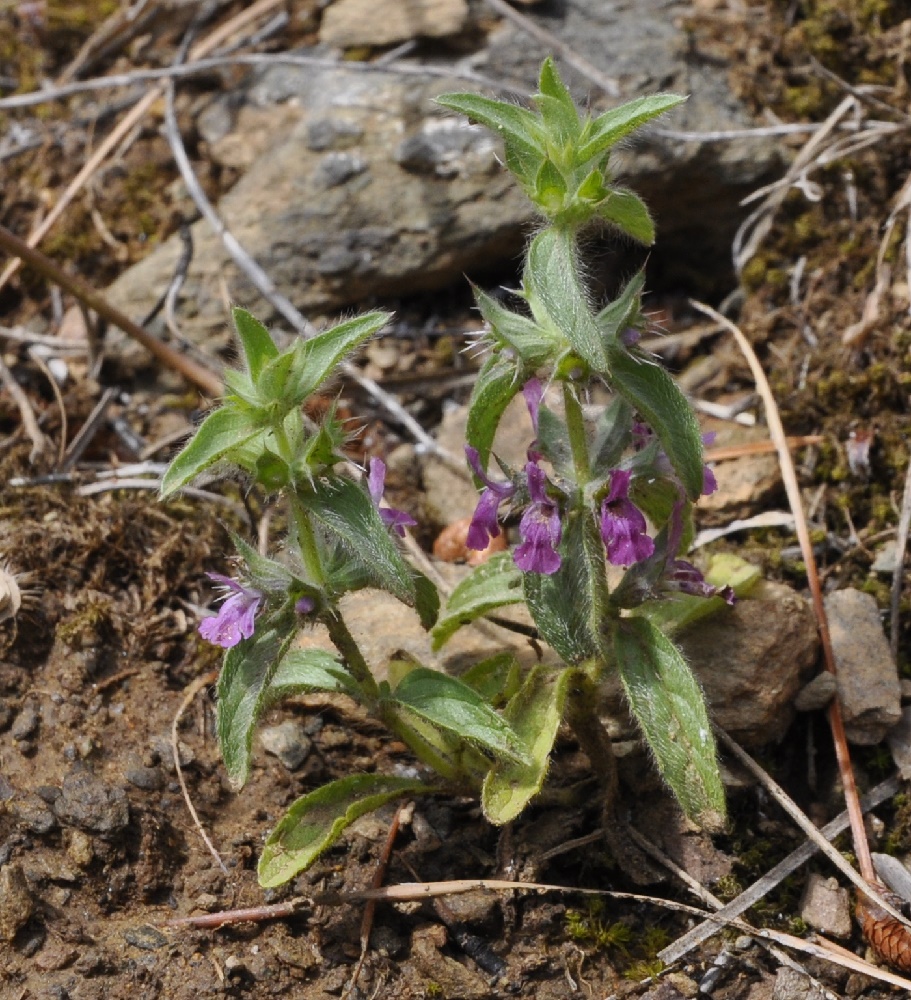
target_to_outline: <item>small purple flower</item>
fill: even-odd
[[[719,588],[708,583],[701,572],[689,561],[675,557],[680,547],[683,534],[683,513],[685,501],[681,499],[673,507],[669,521],[667,547],[668,557],[660,589],[666,592],[680,592],[702,597],[720,596],[732,607],[736,601],[735,591],[729,586]]]
[[[540,380],[536,378],[532,378],[525,383],[522,389],[522,393],[529,411],[534,431],[537,436],[538,431],[538,417],[540,405],[543,398],[544,391],[544,387]]]
[[[295,612],[302,615],[310,614],[315,609],[315,603],[314,599],[308,596],[303,596],[297,600],[294,607]]]
[[[500,532],[498,521],[498,510],[501,503],[512,498],[516,489],[510,481],[500,483],[489,478],[481,466],[478,450],[466,444],[465,451],[467,459],[474,473],[486,487],[481,494],[471,521],[466,541],[467,548],[481,551],[487,548],[490,538],[498,536]]]
[[[523,514],[519,528],[523,542],[514,552],[514,563],[523,571],[550,575],[560,570],[561,558],[557,550],[562,536],[562,526],[560,521],[558,505],[546,495],[546,474],[535,462],[529,462],[526,466],[529,492],[532,502]]]
[[[204,639],[225,649],[234,647],[244,639],[250,638],[254,631],[254,619],[264,595],[254,588],[245,587],[233,579],[217,573],[206,573],[210,578],[226,588],[225,601],[217,615],[205,618],[199,625],[199,632]]]
[[[399,537],[404,537],[406,527],[414,526],[418,523],[405,511],[390,507],[381,507],[380,503],[383,497],[386,471],[386,464],[381,460],[373,457],[369,463],[368,486],[368,492],[381,518],[387,527],[392,528]]]
[[[645,517],[628,497],[631,474],[630,470],[614,470],[611,474],[610,490],[601,507],[601,533],[607,552],[608,561],[615,565],[627,566],[650,557],[654,552],[654,542],[647,532]]]

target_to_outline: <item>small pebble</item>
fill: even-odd
[[[302,764],[309,754],[312,745],[302,724],[296,721],[290,720],[277,725],[264,728],[260,733],[260,742],[266,752],[276,756],[287,769],[293,771]]]
[[[25,703],[13,722],[10,732],[13,739],[18,742],[27,739],[35,733],[38,727],[39,719],[38,708],[34,702],[29,701]]]
[[[150,951],[165,947],[168,943],[168,939],[165,934],[150,925],[146,924],[126,929],[123,936],[127,942],[135,947],[143,950]]]
[[[62,793],[54,804],[54,810],[61,821],[90,833],[111,835],[126,827],[129,821],[129,805],[125,791],[121,787],[108,784],[86,770],[76,770],[67,775],[63,782]]]
[[[24,872],[18,863],[7,863],[0,871],[0,940],[11,942],[21,928],[28,922],[34,911],[34,902]]]

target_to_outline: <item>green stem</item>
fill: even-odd
[[[574,467],[576,481],[581,490],[588,482],[591,476],[588,449],[588,441],[582,409],[573,386],[569,381],[563,381],[562,386],[567,430]]]
[[[377,701],[379,694],[378,685],[363,655],[340,614],[334,608],[327,611],[322,617],[322,621],[326,624],[331,641],[342,655],[348,668],[359,684],[366,698],[373,702]]]
[[[579,740],[580,747],[589,759],[602,791],[606,816],[611,815],[617,795],[618,785],[617,765],[610,738],[597,714],[597,688],[590,678],[578,672],[568,693],[566,715],[567,721]]]
[[[315,586],[322,587],[325,583],[325,574],[310,517],[297,494],[292,491],[291,496],[291,509],[295,531],[295,540],[303,565],[310,580]]]
[[[278,422],[273,425],[272,430],[276,440],[280,455],[289,465],[293,464],[293,456],[291,446],[286,433],[282,422]]]

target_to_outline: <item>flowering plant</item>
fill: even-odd
[[[595,311],[580,275],[578,234],[599,219],[643,243],[654,242],[654,225],[642,200],[610,179],[610,148],[640,126],[683,100],[667,94],[641,98],[593,118],[580,114],[550,60],[545,61],[533,110],[469,94],[444,94],[439,103],[495,130],[504,141],[505,159],[546,222],[530,243],[515,310],[476,289],[488,350],[469,405],[466,457],[481,492],[468,534],[468,546],[482,550],[501,530],[501,519],[519,515],[519,545],[476,568],[454,591],[442,613],[436,587],[405,561],[394,538],[415,522],[405,513],[382,505],[385,465],[375,458],[360,483],[343,472],[343,426],[331,409],[318,425],[305,418],[302,406],[343,360],[386,324],[387,314],[372,312],[280,350],[267,329],[241,308],[233,312],[245,364],[226,376],[226,396],[168,468],[160,492],[167,498],[212,467],[233,467],[288,503],[288,531],[279,554],[265,556],[235,535],[241,581],[211,574],[227,591],[219,612],[199,627],[204,638],[226,649],[218,690],[218,734],[226,769],[237,786],[249,775],[253,728],[267,707],[299,692],[340,691],[359,701],[436,772],[436,779],[358,773],[330,783],[295,801],[268,839],[258,866],[262,885],[278,886],[308,866],[355,818],[397,797],[449,789],[474,790],[493,823],[508,823],[540,792],[560,722],[569,720],[609,792],[616,782],[609,740],[598,738],[597,685],[615,671],[660,771],[689,817],[712,829],[723,824],[725,806],[712,732],[700,688],[671,638],[677,628],[734,600],[731,588],[718,589],[681,556],[691,539],[691,505],[716,485],[703,460],[703,441],[690,406],[666,371],[637,345],[646,323],[641,304],[643,274],[632,277],[615,300]],[[395,683],[378,681],[338,611],[342,595],[367,586],[382,588],[416,609],[438,648],[460,627],[509,604],[525,601],[539,634],[563,660],[560,668],[538,664],[522,680],[509,654],[477,663],[460,680],[416,664]],[[498,424],[510,400],[522,392],[536,433],[523,468],[488,471]],[[325,626],[338,655],[294,644],[298,631],[318,622]],[[613,402],[597,411],[587,404],[594,383],[609,388]],[[626,569],[611,589],[608,564]]]

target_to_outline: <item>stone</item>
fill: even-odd
[[[835,878],[827,878],[817,873],[810,873],[799,907],[799,915],[808,924],[822,934],[844,939],[850,937],[852,930],[850,897],[848,891],[840,886]]]
[[[744,518],[767,508],[770,495],[780,488],[781,480],[779,465],[775,454],[748,455],[721,462],[713,468],[719,488],[714,493],[700,498],[695,514],[700,526],[727,525],[731,520]],[[750,428],[714,420],[707,420],[702,423],[705,429],[717,433],[712,447],[729,447],[767,440],[768,434],[766,429],[759,427]]]
[[[465,0],[335,0],[324,10],[318,35],[322,43],[338,47],[385,46],[421,37],[439,38],[457,34],[466,26],[469,10]]]
[[[906,706],[902,708],[900,720],[888,733],[887,740],[893,759],[903,780],[911,780],[911,706]]]
[[[129,823],[129,807],[126,793],[121,787],[108,784],[86,770],[76,770],[67,775],[63,782],[61,794],[54,804],[55,813],[61,821],[89,833],[110,836],[117,833]]]
[[[901,715],[900,688],[897,670],[884,632],[876,600],[870,595],[848,588],[831,593],[824,598],[837,671],[838,689],[846,735],[849,741],[861,745],[872,745],[881,742],[889,730],[899,722]]]
[[[293,771],[302,764],[309,754],[312,745],[304,727],[300,722],[289,720],[276,725],[265,727],[259,733],[260,742],[266,752],[276,756],[287,769]]]
[[[28,700],[17,715],[10,730],[11,737],[16,741],[24,741],[35,734],[39,723],[39,716],[38,709],[35,703]]]
[[[814,616],[803,598],[785,585],[762,580],[751,593],[732,608],[700,621],[695,627],[679,636],[682,650],[703,687],[715,721],[745,746],[760,746],[781,740],[794,718],[794,699],[813,669],[819,649]]]
[[[306,316],[333,313],[378,296],[395,297],[464,283],[465,272],[477,277],[494,267],[512,266],[535,219],[529,202],[497,160],[503,153],[495,137],[432,104],[442,91],[473,89],[464,79],[399,74],[394,70],[364,72],[344,63],[334,68],[275,66],[252,71],[246,82],[217,97],[199,114],[199,125],[213,164],[243,174],[217,207],[235,237]],[[660,239],[651,257],[669,280],[708,293],[707,281],[728,288],[730,237],[745,213],[739,200],[779,168],[782,146],[771,138],[707,143],[662,135],[653,127],[646,138],[618,151],[617,172],[630,176],[660,222]],[[707,130],[740,128],[754,124],[729,89],[726,66],[692,61],[682,23],[688,4],[663,0],[627,0],[606,5],[599,0],[582,0],[533,17],[590,61],[617,74],[616,94],[608,100],[571,71],[567,76],[578,97],[598,111],[618,101],[673,88],[691,97],[661,124],[667,128]],[[194,253],[176,315],[186,337],[213,350],[225,347],[229,339],[225,300],[248,307],[268,324],[277,316],[234,265],[204,220],[193,225]],[[120,277],[107,291],[107,298],[133,316],[145,314],[170,282],[183,245],[175,235]],[[476,66],[491,66],[491,77],[524,81],[531,94],[545,50],[509,24],[502,25],[475,56]],[[323,30],[353,1],[337,0],[323,14]],[[138,353],[135,346],[112,333],[112,347]],[[709,249],[694,263],[690,249],[697,243]],[[381,9],[406,7],[386,0]],[[422,0],[426,10],[443,0]],[[358,0],[377,9],[378,1]]]
[[[16,862],[9,862],[0,869],[0,941],[12,941],[21,928],[28,922],[34,912],[35,904],[22,869]]]
[[[781,967],[777,970],[772,1000],[825,1000],[825,994],[811,981],[810,977],[788,967]]]
[[[808,712],[821,710],[827,707],[837,692],[837,681],[835,676],[827,670],[822,670],[799,691],[795,699],[794,706],[798,712]]]
[[[871,567],[872,572],[888,576],[892,576],[898,563],[898,547],[895,539],[888,539],[881,547],[876,550],[876,555],[873,563]]]

